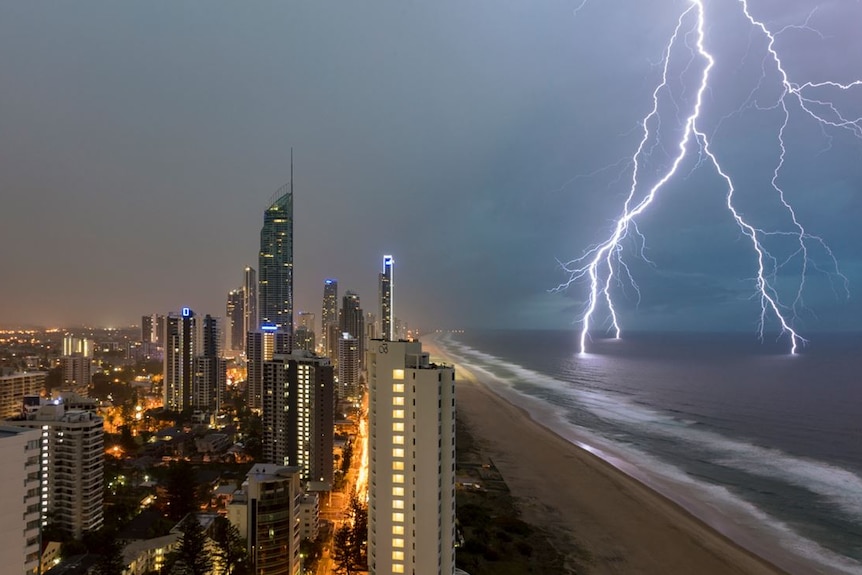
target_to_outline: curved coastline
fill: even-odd
[[[588,440],[554,428],[555,412],[537,401],[528,409],[523,406],[524,397],[518,396],[518,403],[477,376],[471,369],[447,353],[434,337],[423,338],[423,345],[431,354],[457,366],[458,390],[458,410],[474,434],[482,440],[528,519],[555,532],[562,551],[567,538],[574,540],[591,551],[590,573],[618,573],[789,574],[826,573],[821,565],[789,553],[775,542],[747,538],[745,531],[736,527],[724,510],[699,501],[694,493],[673,493],[669,484],[640,471],[618,454],[596,448]]]

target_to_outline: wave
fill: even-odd
[[[771,515],[769,511],[742,497],[738,491],[719,484],[699,474],[696,478],[681,467],[644,450],[644,439],[671,441],[679,453],[699,458],[705,463],[764,478],[807,491],[834,507],[834,511],[856,525],[862,520],[862,477],[844,468],[728,437],[705,429],[697,422],[636,403],[622,394],[571,387],[573,383],[560,380],[484,352],[446,336],[436,340],[446,353],[462,361],[465,365],[506,386],[508,393],[538,401],[543,411],[550,409],[556,416],[556,422],[550,426],[546,415],[534,418],[571,441],[571,430],[584,435],[592,442],[622,457],[625,462],[659,480],[654,482],[648,477],[636,477],[678,502],[679,496],[661,489],[665,482],[697,493],[697,500],[715,505],[733,516],[737,525],[758,531],[768,530],[783,548],[828,568],[831,572],[862,573],[862,563],[830,550],[819,543],[800,534],[796,527]],[[585,427],[574,417],[581,409],[607,425]],[[634,441],[621,441],[621,436],[638,439]]]

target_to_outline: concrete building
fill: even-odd
[[[42,522],[47,522],[49,516],[56,525],[78,539],[83,532],[98,529],[103,525],[103,465],[104,451],[102,418],[90,411],[68,408],[63,399],[58,399],[39,407],[21,419],[9,420],[5,424],[41,430],[42,450],[41,489],[46,496],[42,502]]]
[[[246,343],[247,369],[247,402],[249,408],[258,411],[262,410],[263,386],[263,363],[271,360],[275,354],[289,353],[291,348],[290,341],[290,335],[284,332],[276,330],[274,326],[263,326],[266,328],[248,333]]]
[[[95,341],[66,334],[63,339],[63,356],[81,355],[85,357],[92,358],[95,347]]]
[[[22,403],[25,396],[39,395],[45,387],[47,372],[40,371],[21,373],[15,373],[7,375],[0,375],[0,420],[9,419],[19,416],[22,412]]]
[[[6,565],[4,572],[29,575],[37,572],[40,558],[39,537],[39,466],[41,435],[39,429],[27,429],[3,424],[0,428],[0,460],[3,464],[0,468],[0,485],[4,486],[0,494],[0,565]]]
[[[369,530],[368,548],[369,574],[376,575],[405,573],[428,575],[453,575],[455,567],[455,385],[453,368],[432,363],[419,342],[372,340],[369,344]]]
[[[245,334],[244,301],[243,288],[232,290],[228,293],[226,307],[226,344],[231,351],[240,352],[244,350]]]
[[[61,356],[60,361],[63,377],[63,388],[68,389],[75,390],[78,394],[87,395],[92,377],[92,358],[81,355],[72,355],[70,356]]]
[[[364,314],[360,304],[360,297],[352,291],[348,291],[343,298],[342,307],[340,315],[340,323],[341,333],[347,333],[358,341],[358,350],[359,366],[361,370],[364,366],[364,361],[365,345],[364,336],[365,332],[364,323]]]
[[[235,525],[244,539],[254,566],[254,573],[260,575],[300,575],[301,564],[300,545],[302,534],[301,509],[302,494],[299,469],[271,464],[255,464],[249,472],[240,493],[236,494],[228,506],[227,515],[230,522]]]
[[[221,319],[206,315],[200,323],[200,344],[196,346],[200,353],[194,357],[194,374],[192,386],[192,407],[210,413],[216,413],[220,410],[226,394],[227,368],[226,362],[223,358]]]
[[[347,333],[343,333],[341,337],[338,341],[338,355],[339,359],[338,368],[338,400],[345,400],[349,398],[356,398],[360,392],[360,364],[359,357],[360,349],[358,340]]]
[[[264,362],[263,377],[264,396],[262,417],[264,457],[268,462],[280,465],[299,467],[302,480],[320,482],[331,488],[333,477],[334,379],[333,369],[328,358],[317,356],[308,351],[295,350],[290,354],[275,354],[271,361]]]
[[[319,534],[319,518],[320,510],[318,493],[304,493],[300,501],[300,512],[302,527],[301,540],[315,541]]]
[[[192,406],[192,392],[194,376],[194,358],[198,355],[197,350],[196,318],[194,312],[188,308],[183,308],[179,315],[172,313],[166,318],[164,335],[163,390],[165,410],[180,411]]]

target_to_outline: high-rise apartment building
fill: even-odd
[[[142,315],[141,326],[141,342],[162,345],[164,332],[165,316],[161,314]]]
[[[393,303],[394,271],[394,258],[390,255],[385,255],[383,259],[383,271],[379,277],[379,287],[381,322],[381,332],[380,337],[385,340],[391,341],[397,339],[394,332]]]
[[[262,410],[263,384],[263,363],[272,360],[274,355],[287,353],[291,350],[289,334],[279,331],[273,326],[264,326],[264,328],[248,333],[246,343],[247,369],[247,402],[249,408],[258,411]]]
[[[228,508],[228,518],[245,540],[253,566],[253,573],[260,575],[300,575],[301,565],[300,547],[302,528],[300,505],[302,497],[299,468],[269,464],[255,464],[248,473],[240,494],[235,494]]]
[[[364,336],[365,332],[364,323],[364,314],[360,304],[360,299],[358,295],[351,291],[347,291],[343,298],[342,307],[340,315],[340,330],[342,334],[347,333],[358,341],[358,354],[360,370],[364,365],[364,359],[365,345]]]
[[[338,342],[338,356],[339,358],[337,372],[338,376],[338,396],[339,400],[346,400],[350,398],[356,398],[359,394],[360,375],[359,346],[359,341],[348,333],[344,332]]]
[[[198,354],[197,349],[196,317],[193,311],[184,307],[179,315],[173,313],[169,314],[165,322],[163,374],[163,393],[165,410],[180,411],[192,406],[192,394],[194,375],[194,359]]]
[[[324,281],[324,288],[321,321],[321,328],[322,346],[325,355],[335,360],[337,356],[337,335],[339,332],[338,301],[338,283],[336,279],[329,278]],[[330,333],[334,328],[335,338],[330,337]]]
[[[7,375],[0,375],[0,419],[11,419],[21,414],[23,400],[25,396],[39,395],[44,390],[47,376],[47,372],[41,371],[14,373]]]
[[[243,288],[232,290],[228,293],[226,307],[226,329],[227,335],[225,339],[230,350],[237,352],[243,351],[246,333],[245,328],[244,297]]]
[[[369,523],[368,550],[369,574],[376,575],[405,573],[429,575],[453,575],[455,568],[455,378],[453,368],[432,363],[419,342],[372,340],[368,351],[369,383]]]
[[[66,389],[71,389],[82,395],[86,395],[91,382],[92,372],[92,358],[81,355],[72,355],[70,356],[61,356],[60,361],[63,377],[63,387]]]
[[[66,334],[63,339],[63,356],[68,356],[79,355],[85,357],[92,358],[95,346],[94,341],[84,338]]]
[[[200,323],[200,337],[199,354],[194,357],[194,373],[192,393],[192,407],[213,413],[218,412],[222,406],[226,390],[226,362],[222,355],[222,334],[220,318],[213,317],[207,314]]]
[[[99,529],[103,523],[103,465],[104,451],[102,418],[91,411],[73,408],[65,404],[63,398],[40,405],[21,418],[7,421],[5,424],[41,430],[41,486],[43,495],[42,516],[43,524],[50,520],[73,537],[80,538],[83,532]]]
[[[0,460],[3,464],[0,468],[0,484],[3,488],[0,492],[0,565],[5,565],[4,572],[28,575],[37,573],[40,554],[39,540],[40,504],[40,473],[39,464],[40,456],[41,432],[37,429],[28,429],[3,424],[0,428]]]
[[[316,340],[315,333],[304,326],[301,326],[296,329],[294,339],[294,349],[304,350],[314,352],[316,348]]]
[[[299,467],[303,480],[327,483],[331,487],[333,476],[334,377],[333,368],[328,358],[317,356],[307,351],[295,350],[289,354],[277,354],[263,365],[263,408],[262,413],[264,458],[270,463]]]
[[[291,183],[277,190],[276,198],[264,212],[264,222],[260,234],[259,273],[259,319],[262,325],[267,324],[275,326],[278,330],[292,333],[293,329],[293,189],[291,176]]]
[[[244,281],[242,290],[243,294],[243,339],[249,333],[258,330],[260,326],[258,311],[258,285],[257,274],[254,268],[246,266],[244,270]]]

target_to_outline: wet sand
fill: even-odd
[[[524,519],[549,530],[554,543],[563,553],[571,556],[571,566],[584,566],[589,574],[690,574],[694,575],[781,574],[785,572],[738,545],[675,503],[588,451],[579,447],[536,422],[525,410],[510,403],[494,392],[467,369],[442,353],[431,338],[423,341],[423,348],[446,363],[456,363],[457,411],[484,452],[491,458],[518,502]],[[583,549],[588,552],[588,559],[582,559]]]

